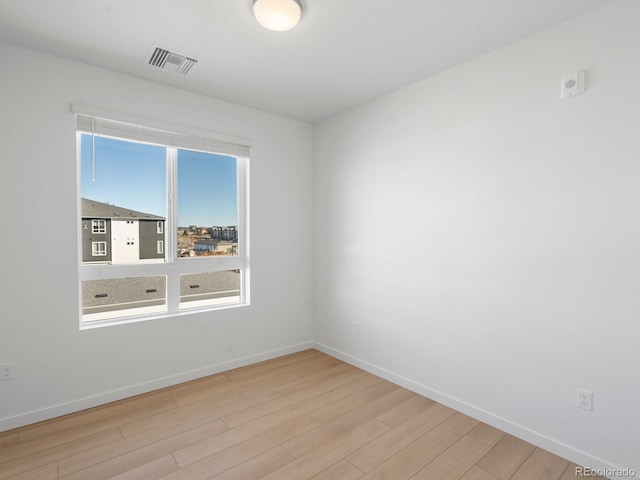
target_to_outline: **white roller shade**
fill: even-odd
[[[245,157],[249,156],[249,146],[229,142],[206,137],[173,132],[104,118],[77,113],[77,130],[86,133],[130,140],[178,148]]]

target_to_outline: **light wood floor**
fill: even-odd
[[[308,350],[11,431],[0,433],[0,479],[24,480],[183,479],[353,480],[357,479],[418,480],[565,480],[577,478],[574,464],[460,413],[314,350]]]

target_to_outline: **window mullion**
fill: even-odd
[[[247,241],[249,237],[249,223],[247,203],[249,199],[248,193],[249,189],[248,181],[249,177],[248,172],[249,167],[247,158],[239,158],[237,160],[238,216],[238,246],[239,244],[238,258],[243,261],[240,287],[241,295],[241,302],[245,303],[249,303],[249,299],[248,295],[249,289],[249,242]]]
[[[168,216],[167,227],[165,230],[165,247],[166,262],[176,265],[178,259],[177,248],[177,161],[177,148],[167,147],[167,177],[168,203],[167,208]],[[169,268],[167,276],[167,308],[169,313],[179,312],[180,294],[180,286],[179,273],[176,268]]]

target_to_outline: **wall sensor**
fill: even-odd
[[[561,80],[561,98],[566,98],[576,96],[584,93],[584,72],[582,71],[566,74]]]

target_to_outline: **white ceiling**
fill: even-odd
[[[273,32],[260,27],[252,16],[250,0],[0,0],[0,40],[182,88],[217,98],[310,122],[318,121],[575,16],[615,0],[302,0],[304,11],[301,23],[290,32]],[[154,44],[195,57],[200,61],[185,78],[147,65],[147,58]]]

